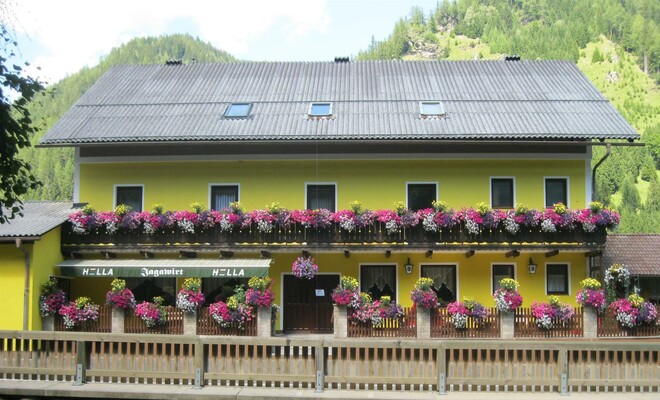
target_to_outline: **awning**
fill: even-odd
[[[64,276],[97,277],[183,277],[219,278],[228,277],[235,278],[256,276],[261,277],[267,277],[271,259],[148,259],[131,260],[127,259],[106,259],[98,260],[70,259],[57,265],[60,269],[60,274]]]

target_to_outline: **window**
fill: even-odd
[[[244,118],[249,116],[252,107],[252,103],[231,103],[227,108],[224,114],[224,118]]]
[[[306,207],[311,210],[320,209],[326,209],[332,211],[336,211],[336,184],[306,184]]]
[[[368,292],[374,300],[380,299],[383,296],[390,296],[393,302],[396,301],[396,265],[362,265],[360,271],[360,292]]]
[[[153,297],[160,296],[164,298],[164,305],[174,305],[176,301],[176,278],[132,278],[128,277],[124,278],[126,282],[126,287],[130,289],[134,294],[137,303],[144,301],[153,301]]]
[[[229,207],[230,203],[239,201],[239,185],[210,185],[210,202],[209,202],[211,210],[221,210]]]
[[[218,301],[222,301],[226,302],[229,297],[235,294],[235,288],[240,285],[247,286],[248,278],[202,278],[202,292],[205,296],[205,305],[209,305]]]
[[[514,264],[497,264],[492,266],[492,292],[494,292],[501,287],[499,283],[502,279],[506,278],[510,278],[515,279],[514,270]]]
[[[455,301],[457,298],[456,265],[421,265],[421,277],[425,277],[433,279],[434,283],[433,289],[440,300],[446,303]]]
[[[568,265],[564,264],[547,264],[546,271],[547,290],[546,291],[548,295],[553,294],[569,294],[569,288]]]
[[[332,115],[332,108],[331,103],[311,103],[309,111],[309,115],[312,116],[328,116]]]
[[[128,206],[134,211],[141,212],[143,209],[143,186],[115,186],[115,207],[121,204]]]
[[[445,113],[442,103],[435,101],[425,101],[420,103],[420,114],[423,116],[437,116],[444,115]]]
[[[513,208],[515,203],[514,186],[514,178],[491,178],[491,208]]]
[[[414,211],[432,207],[432,202],[437,199],[437,185],[434,183],[416,183],[407,185],[407,204],[408,208]]]
[[[546,208],[550,208],[556,203],[560,202],[568,206],[568,191],[567,178],[545,178],[545,204]]]

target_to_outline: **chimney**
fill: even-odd
[[[334,60],[335,63],[348,63],[349,61],[349,57],[335,57]]]

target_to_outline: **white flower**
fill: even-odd
[[[72,229],[74,233],[79,234],[84,234],[86,233],[86,229],[83,226],[81,222],[77,221],[73,222],[72,223]]]
[[[591,233],[595,231],[596,229],[596,225],[588,221],[585,221],[583,224],[583,230],[586,232]]]
[[[462,314],[458,313],[455,313],[452,317],[452,322],[456,329],[462,329],[466,328],[467,324],[467,319],[468,319],[467,315]]]
[[[340,227],[345,230],[349,232],[352,232],[355,228],[355,224],[352,218],[348,217],[349,218],[341,216],[340,221]]]
[[[546,329],[551,329],[552,327],[552,320],[549,316],[544,314],[541,318],[537,318],[536,322],[539,327]]]
[[[223,216],[222,220],[221,218],[220,225],[221,231],[225,232],[230,231],[232,230],[233,226],[230,222],[227,216]]]
[[[177,221],[177,224],[180,229],[185,232],[192,233],[194,234],[195,232],[194,224],[191,221],[184,219]]]
[[[520,225],[516,222],[514,218],[510,217],[507,217],[504,221],[504,226],[507,232],[514,235],[518,233],[520,229]]]
[[[114,234],[117,230],[118,229],[117,225],[113,222],[110,222],[106,223],[106,229],[107,233],[112,234]]]
[[[471,234],[476,235],[480,233],[479,225],[474,221],[470,219],[466,219],[465,223],[467,231]]]
[[[273,228],[273,224],[271,222],[264,220],[260,220],[257,224],[257,228],[260,232],[265,233],[269,233],[271,232]]]
[[[541,230],[544,232],[556,232],[556,228],[552,221],[545,219],[547,220],[543,220],[541,224]]]
[[[438,230],[438,225],[435,223],[433,214],[428,214],[424,216],[422,223],[423,226],[426,231],[435,232],[439,231]]]
[[[386,227],[388,234],[394,234],[398,232],[399,231],[399,227],[395,220],[390,220],[386,222]]]
[[[147,234],[151,234],[155,233],[155,230],[150,222],[145,222],[144,224],[144,228],[143,228],[145,233]]]

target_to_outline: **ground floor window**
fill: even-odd
[[[499,283],[501,279],[510,278],[515,279],[515,269],[513,264],[494,264],[492,267],[492,292],[494,292],[501,287]]]
[[[226,302],[227,299],[235,293],[237,286],[243,286],[244,289],[247,289],[248,278],[202,278],[202,291],[205,296],[205,305],[209,305],[218,301]]]
[[[434,283],[434,287],[433,289],[440,300],[445,304],[451,302],[456,301],[457,290],[456,271],[456,265],[421,265],[421,277],[425,277],[433,279]]]
[[[547,294],[562,294],[564,295],[569,294],[569,284],[568,265],[564,264],[547,264],[546,271],[547,291],[546,289]]]
[[[163,296],[165,305],[175,305],[177,288],[176,287],[176,278],[125,278],[127,287],[133,292],[137,302],[147,301],[151,302],[155,296]]]
[[[396,265],[362,265],[360,271],[360,291],[369,293],[374,300],[378,300],[383,296],[390,296],[392,301],[396,301]]]

